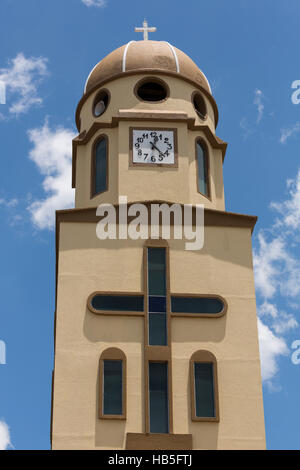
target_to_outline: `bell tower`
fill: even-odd
[[[72,184],[76,191],[75,209],[57,211],[56,230],[57,251],[55,333],[55,364],[53,379],[51,436],[54,449],[265,449],[264,422],[252,256],[251,236],[257,217],[224,211],[223,164],[227,144],[216,135],[218,109],[206,76],[187,55],[167,42],[148,40],[148,33],[154,29],[143,23],[144,40],[130,42],[112,52],[95,66],[88,77],[75,115],[79,135],[73,141]],[[174,230],[169,238],[159,237],[130,238],[98,239],[99,204],[110,204],[119,216],[122,210],[120,201],[125,195],[128,208],[128,222],[138,202],[150,211],[153,205],[166,204],[190,207],[194,217],[197,206],[204,206],[204,244],[201,250],[186,250],[184,240],[175,237],[175,214],[172,222]],[[118,217],[116,234],[120,234]]]

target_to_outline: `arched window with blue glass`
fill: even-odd
[[[107,191],[108,187],[108,139],[106,135],[103,135],[98,137],[93,146],[92,157],[91,180],[91,198],[103,192]]]
[[[202,350],[197,350],[192,356],[190,360],[190,381],[191,403],[191,413],[192,421],[219,421],[219,410],[218,387],[217,364],[217,359],[210,351]]]
[[[200,193],[210,199],[209,169],[209,157],[207,145],[205,144],[203,140],[198,138],[196,141],[196,149],[197,171],[197,188]]]
[[[100,358],[99,383],[99,418],[105,419],[126,419],[126,357],[123,351],[117,348],[113,347],[103,351]]]

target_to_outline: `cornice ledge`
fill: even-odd
[[[208,226],[225,226],[245,228],[250,228],[252,233],[257,221],[257,216],[235,213],[213,209],[204,208],[204,223]],[[97,207],[88,207],[86,208],[77,208],[61,210],[56,211],[56,222],[57,228],[60,222],[78,222],[95,223],[99,221],[99,216],[96,216]],[[148,200],[144,201],[132,201],[128,202],[128,206],[139,203],[140,204],[145,204],[148,208],[153,204],[161,204],[165,203],[171,206],[174,202],[159,200]],[[196,206],[192,204],[193,210],[193,221],[194,223],[195,210]],[[113,204],[113,205],[118,213],[119,204]]]
[[[222,152],[222,161],[224,162],[227,146],[228,144],[211,131],[210,127],[206,124],[196,124],[196,122],[194,118],[188,118],[188,129],[194,131],[203,131],[209,142],[212,146],[213,148],[217,148],[221,150]]]
[[[159,110],[155,110],[133,109],[135,110],[129,109],[120,109],[118,113],[120,120],[128,118],[132,119],[136,118],[138,119],[142,118],[153,119],[163,119],[178,120],[178,119],[186,121],[188,117],[187,113],[183,112],[169,111],[165,110],[163,111]]]
[[[153,120],[181,122],[187,122],[188,129],[194,131],[202,131],[213,148],[220,149],[222,152],[222,161],[224,162],[225,155],[227,147],[227,143],[222,140],[213,133],[207,124],[195,124],[195,118],[188,118],[187,113],[178,112],[139,110],[140,111],[132,110],[119,110],[118,116],[112,117],[111,122],[94,122],[88,131],[84,131],[72,140],[72,188],[76,188],[76,168],[77,146],[87,144],[97,131],[101,129],[112,128],[117,127],[119,122],[128,120],[137,119],[141,121]]]

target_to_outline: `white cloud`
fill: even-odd
[[[240,127],[243,131],[243,136],[246,141],[247,137],[253,133],[253,129],[249,126],[247,119],[244,117],[243,117],[240,122]]]
[[[300,169],[299,169],[296,177],[293,181],[291,179],[287,181],[287,185],[289,196],[287,200],[280,202],[271,202],[271,208],[275,209],[280,215],[280,219],[277,219],[276,224],[277,227],[283,227],[287,230],[292,229],[296,229],[300,227]]]
[[[5,422],[4,421],[0,421],[0,450],[6,450],[10,447],[12,447],[10,440],[10,435],[9,428]]]
[[[0,69],[0,81],[5,83],[6,93],[8,95],[6,98],[7,103],[11,102],[8,110],[11,116],[17,116],[28,111],[33,106],[41,105],[42,99],[38,93],[38,85],[48,73],[47,68],[47,59],[43,57],[35,58],[34,57],[26,58],[23,53],[19,53],[15,58],[9,61],[7,68]],[[2,114],[2,120],[4,117]]]
[[[105,6],[106,2],[105,0],[82,0],[82,3],[88,7],[93,6],[97,7],[101,7]]]
[[[74,191],[71,186],[72,139],[76,136],[72,130],[61,127],[50,129],[47,120],[43,127],[32,129],[28,131],[29,138],[33,146],[30,152],[29,157],[37,166],[41,174],[44,177],[42,186],[46,196],[40,200],[36,200],[29,205],[28,210],[30,211],[32,220],[35,226],[40,229],[49,229],[53,228],[55,220],[55,210],[71,207],[74,205]]]
[[[273,322],[272,326],[274,330],[277,334],[283,334],[287,332],[292,329],[297,328],[299,325],[296,319],[292,314],[288,314],[284,312],[279,313],[281,314],[279,319]]]
[[[260,339],[260,345],[262,364],[262,373],[264,380],[270,382],[276,375],[278,371],[278,360],[280,356],[288,354],[288,349],[285,336],[292,330],[299,327],[298,321],[293,313],[287,312],[288,309],[300,310],[300,260],[297,255],[297,247],[299,251],[300,238],[298,234],[300,225],[300,169],[295,179],[287,181],[288,197],[285,201],[271,203],[271,208],[276,211],[277,215],[272,225],[268,230],[260,231],[257,237],[257,241],[253,259],[254,263],[256,288],[259,299],[258,308]]]
[[[257,108],[257,112],[256,125],[258,125],[262,119],[264,114],[264,110],[265,108],[264,103],[265,97],[262,91],[258,89],[257,88],[254,92],[254,98],[253,103],[256,107]],[[249,123],[247,118],[246,117],[242,117],[239,124],[241,129],[242,129],[244,139],[246,139],[257,130],[256,127],[253,122]]]
[[[269,301],[264,301],[258,308],[258,312],[259,316],[263,316],[265,315],[275,318],[278,316],[278,310],[276,306],[276,305],[273,304],[268,302]]]
[[[264,110],[264,106],[263,102],[264,96],[261,90],[257,89],[255,91],[255,95],[253,105],[254,103],[257,107],[258,114],[257,119],[257,123],[258,125],[263,116]]]
[[[10,199],[8,198],[0,197],[0,208],[4,210],[8,216],[8,218],[6,218],[6,223],[7,223],[11,226],[15,226],[19,224],[23,219],[22,215],[18,212],[23,209],[19,209],[22,201],[16,198],[12,198]]]
[[[258,314],[261,319],[265,315],[270,321],[269,322],[275,333],[279,334],[283,334],[294,328],[299,327],[298,323],[296,319],[293,314],[288,314],[284,311],[278,309],[276,305],[265,300],[261,305],[258,306]]]
[[[277,373],[279,369],[277,361],[279,357],[283,355],[287,355],[289,350],[284,339],[276,336],[274,334],[268,326],[266,325],[258,317],[258,326],[259,340],[261,361],[262,377],[263,381],[271,381]]]
[[[269,242],[267,242],[262,232],[258,233],[258,251],[254,253],[253,263],[254,263],[256,287],[264,298],[271,298],[275,293],[278,286],[279,279],[282,271],[281,265],[278,262],[285,262],[285,255],[284,242],[279,238],[275,238]]]
[[[284,144],[287,140],[287,139],[296,134],[300,132],[300,122],[296,122],[295,125],[290,128],[285,128],[280,130],[281,134],[279,141],[280,143]]]
[[[11,208],[17,206],[18,202],[18,199],[14,198],[9,200],[10,199],[0,198],[0,206],[3,206],[7,208]]]
[[[288,242],[282,236],[279,238],[271,238],[268,242],[264,235],[260,232],[258,236],[258,246],[254,253],[255,282],[258,296],[261,300],[258,304],[258,321],[262,370],[262,374],[263,380],[269,381],[274,378],[278,371],[277,362],[281,355],[286,355],[288,351],[286,340],[283,336],[293,329],[299,326],[297,320],[293,314],[287,313],[278,307],[277,302],[285,302],[291,297],[297,300],[300,291],[300,271],[299,260],[294,257],[288,250]]]

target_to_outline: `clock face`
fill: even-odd
[[[175,139],[175,130],[167,129],[132,129],[132,160],[133,164],[175,165],[175,148],[176,144]]]

